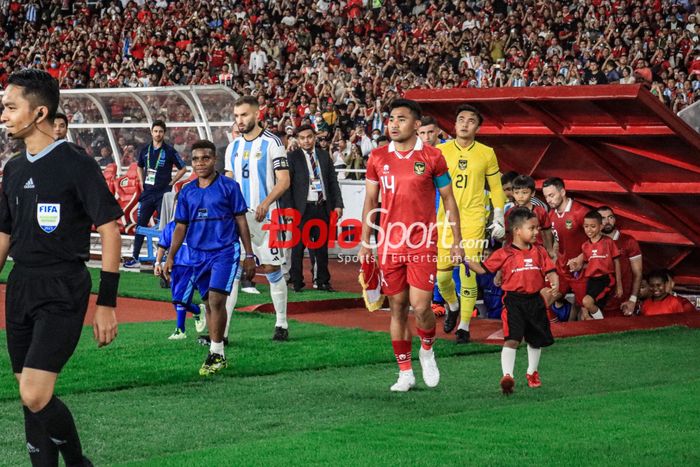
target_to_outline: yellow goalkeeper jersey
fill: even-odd
[[[485,224],[486,202],[484,191],[487,181],[493,207],[503,209],[506,199],[501,185],[499,165],[494,150],[490,147],[475,141],[469,146],[465,148],[460,147],[455,140],[450,140],[437,146],[441,151],[446,160],[452,182],[452,187],[455,199],[460,212],[460,219],[462,226],[466,224]],[[444,206],[441,198],[438,214],[438,222],[444,220]]]

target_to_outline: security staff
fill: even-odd
[[[25,419],[26,445],[33,465],[58,466],[58,451],[62,454],[66,465],[93,465],[83,455],[80,441],[72,415],[64,403],[53,394],[58,375],[73,353],[81,334],[91,288],[91,278],[84,263],[89,259],[91,225],[95,225],[102,243],[102,270],[94,322],[94,335],[100,347],[108,344],[116,337],[117,325],[115,314],[121,239],[116,221],[123,213],[108,189],[97,163],[80,148],[64,140],[53,140],[53,124],[59,100],[58,82],[47,73],[36,69],[26,69],[11,74],[2,101],[4,108],[0,120],[12,138],[23,140],[27,152],[6,163],[0,197],[0,269],[10,254],[15,263],[8,279],[5,303],[7,342],[12,368],[18,381]]]
[[[141,149],[138,158],[138,176],[142,192],[139,198],[139,205],[137,225],[143,227],[148,226],[149,220],[156,211],[160,211],[163,197],[166,192],[170,191],[172,186],[186,173],[186,166],[179,154],[174,148],[164,142],[166,127],[164,122],[160,120],[153,121],[151,130],[152,142]],[[140,268],[139,255],[145,236],[137,233],[134,238],[133,251],[133,257],[124,262],[124,268]],[[173,165],[179,169],[173,178],[172,174]]]

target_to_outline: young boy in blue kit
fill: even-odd
[[[227,366],[224,350],[223,335],[227,320],[225,304],[237,274],[240,260],[240,239],[246,251],[252,252],[250,234],[246,218],[247,207],[239,186],[234,180],[220,175],[215,171],[216,147],[211,141],[201,140],[192,145],[192,166],[198,178],[183,188],[179,196],[175,217],[176,226],[173,233],[170,254],[162,270],[167,280],[172,276],[175,259],[185,240],[189,249],[196,255],[194,282],[205,303],[211,341],[209,353],[199,372],[202,377],[217,373]],[[254,254],[248,253],[243,262],[245,277],[252,279],[255,269]]]
[[[192,303],[194,292],[194,276],[195,270],[192,266],[198,263],[195,253],[190,251],[185,241],[174,259],[170,283],[172,300],[177,316],[177,322],[176,329],[168,339],[173,340],[180,340],[186,338],[185,320],[187,311],[191,312],[194,318],[196,331],[199,333],[203,332],[206,326],[206,308],[204,304],[196,305]],[[161,277],[163,272],[162,261],[166,251],[171,247],[172,235],[177,223],[171,220],[160,234],[154,270],[154,275]],[[176,196],[176,203],[174,207],[178,206]]]

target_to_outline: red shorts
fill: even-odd
[[[437,265],[437,255],[434,253],[425,253],[413,254],[410,253],[406,254],[388,254],[379,258],[379,265],[382,276],[382,293],[388,296],[395,295],[404,291],[410,286],[427,291],[433,291],[436,279]]]
[[[580,274],[578,278],[573,277],[571,273],[568,269],[563,269],[558,263],[556,267],[556,272],[559,278],[559,291],[562,295],[566,295],[569,291],[573,292],[575,299],[575,304],[580,306],[584,297],[586,296],[586,290],[587,280],[583,277],[583,273],[578,273]]]

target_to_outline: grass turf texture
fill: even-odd
[[[406,394],[393,394],[388,389],[397,376],[387,334],[292,322],[290,343],[270,342],[274,316],[237,313],[228,354],[230,366],[222,375],[201,379],[196,373],[207,351],[190,340],[167,342],[171,322],[122,325],[115,345],[96,350],[88,329],[58,384],[57,393],[69,404],[76,418],[86,452],[99,465],[440,465],[502,465],[520,462],[537,465],[667,464],[698,465],[700,454],[691,448],[700,435],[700,403],[698,362],[700,330],[677,328],[565,339],[543,351],[541,366],[543,388],[528,389],[524,380],[527,356],[521,347],[516,365],[516,393],[509,398],[499,394],[500,348],[476,344],[458,348],[449,341],[438,341],[436,349],[443,380],[436,389],[427,389],[421,380],[419,363],[415,362],[418,388]],[[0,353],[0,419],[4,420],[0,435],[1,465],[26,465],[21,411],[18,404],[6,354]],[[4,345],[5,333],[0,333],[0,345]]]
[[[139,273],[123,272],[120,277],[119,296],[169,302],[171,301],[171,291],[160,287],[158,278],[149,273]],[[288,302],[312,301],[347,298],[356,298],[361,296],[357,293],[341,292],[331,292],[319,291],[310,287],[299,294],[291,291],[288,296]],[[261,293],[257,295],[238,292],[237,309],[252,305],[272,302],[267,284],[257,284],[256,287]],[[92,293],[99,293],[99,280],[100,270],[95,268],[88,268],[92,278]],[[0,274],[0,283],[6,283],[8,275],[12,268],[12,262],[8,261]],[[194,303],[200,303],[198,294],[195,294]]]

